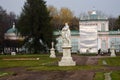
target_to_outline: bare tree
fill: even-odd
[[[78,26],[79,22],[78,18],[74,16],[73,12],[69,9],[64,7],[59,10],[53,6],[48,6],[48,9],[50,13],[50,15],[52,18],[51,22],[54,28],[57,29],[61,29],[64,25],[64,23],[68,22],[70,26],[71,29],[75,29],[78,30]]]

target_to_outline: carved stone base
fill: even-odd
[[[61,61],[59,62],[59,66],[75,66],[76,64],[72,59],[72,57],[62,57]]]
[[[112,57],[116,57],[115,50],[113,49],[111,49],[111,55],[110,56]]]
[[[16,52],[11,52],[11,55],[16,55]]]
[[[53,49],[52,47],[50,50],[50,58],[56,58],[55,51],[54,47]]]
[[[63,45],[62,49],[63,47],[63,56],[60,62],[59,61],[59,66],[75,66],[76,64],[76,62],[74,62],[71,56],[71,46],[64,47]]]

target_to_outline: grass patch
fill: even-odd
[[[18,55],[16,56],[0,56],[1,57],[0,64],[0,68],[4,68],[13,67],[32,67],[39,66],[45,63],[48,63],[46,64],[50,63],[48,64],[53,63],[59,60],[56,58],[55,59],[49,58],[49,55]],[[1,59],[6,59],[7,58],[11,59],[14,58],[39,58],[39,60],[3,60]]]
[[[10,72],[0,72],[0,77],[9,76],[7,75],[12,75],[14,73]]]
[[[111,76],[111,80],[120,80],[120,71],[113,71],[110,76]],[[104,80],[105,76],[104,75],[105,72],[97,72],[95,75],[94,80]]]
[[[114,72],[113,71],[111,75],[112,79],[113,80],[120,80],[120,71],[115,71]]]
[[[120,57],[110,57],[108,58],[104,58],[100,59],[99,64],[103,64],[102,63],[103,60],[107,62],[107,65],[112,66],[120,66]]]
[[[0,77],[6,76],[10,74],[4,72],[0,72]]]
[[[46,60],[24,60],[26,61],[22,60],[20,61],[16,60],[8,61],[10,60],[0,61],[1,66],[0,64],[0,68],[6,68],[10,67],[8,68],[13,67],[28,67],[28,70],[48,70],[46,71],[51,70],[95,70],[96,68],[96,70],[101,68],[101,66],[94,66],[90,65],[89,67],[89,65],[75,66],[61,67],[57,66],[58,59],[46,59],[48,60],[44,59]]]
[[[0,68],[4,68],[17,67],[27,67],[29,71],[30,70],[93,70],[102,68],[102,67],[98,65],[99,66],[95,65],[97,66],[91,65],[87,65],[77,66],[79,65],[71,67],[70,66],[68,67],[60,67],[59,68],[58,63],[60,59],[58,58],[49,58],[49,55],[45,55],[47,54],[43,55],[19,55],[13,56],[7,55],[9,56],[6,55],[0,56],[1,57],[0,64]],[[1,60],[6,58],[12,58],[10,59],[15,58],[39,58],[39,60]]]
[[[43,70],[46,71],[70,71],[83,70],[94,70],[101,69],[101,67],[99,66],[90,66],[84,65],[86,66],[60,66],[62,67],[56,66],[45,66],[33,67],[29,67],[28,70],[32,70],[39,71]]]
[[[10,55],[0,55],[0,60],[7,58],[11,59],[12,58],[37,58],[42,57],[40,58],[49,57],[49,55],[47,54],[37,54],[29,55],[25,54],[27,55],[14,55],[16,56]]]
[[[104,80],[104,72],[97,72],[95,75],[94,79],[92,80]]]
[[[33,67],[40,66],[45,63],[48,64],[56,62],[56,59],[42,59],[38,60],[19,60],[21,61],[17,60],[0,60],[0,68],[4,68],[15,67]]]

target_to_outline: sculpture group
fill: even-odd
[[[69,28],[68,23],[65,23],[65,25],[62,29],[61,33],[63,44],[63,46],[71,46],[71,33]]]

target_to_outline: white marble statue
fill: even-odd
[[[56,58],[54,46],[54,42],[51,42],[52,48],[50,50],[50,58]]]
[[[114,57],[116,57],[115,50],[115,48],[112,43],[111,51],[111,55],[109,56]]]
[[[71,31],[70,31],[68,23],[65,23],[65,25],[62,29],[61,33],[63,44],[63,46],[71,46]]]

